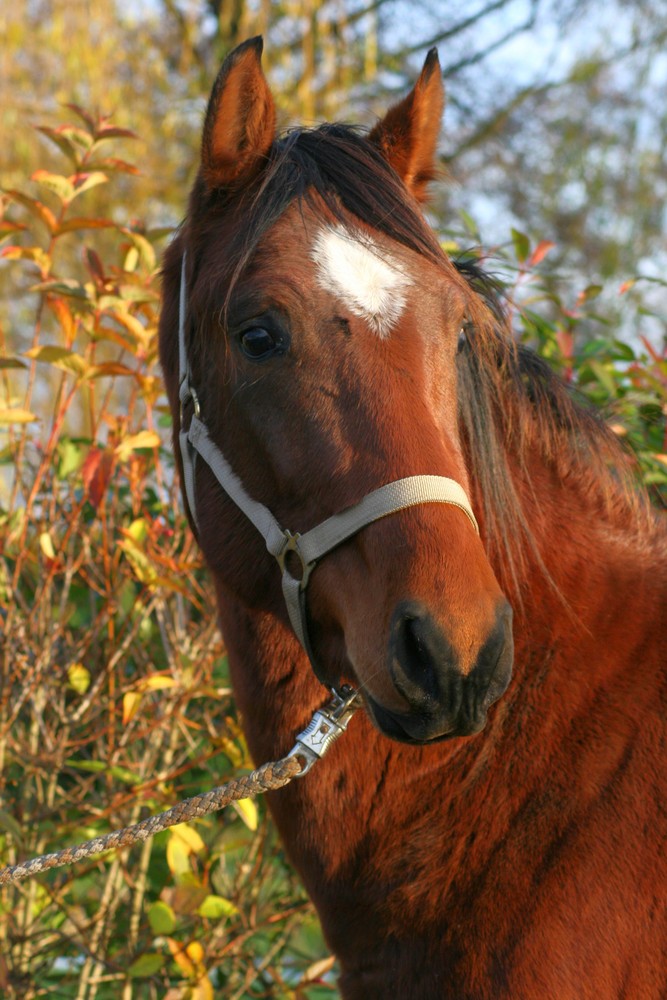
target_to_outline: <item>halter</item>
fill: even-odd
[[[357,504],[333,515],[303,534],[283,529],[267,507],[250,497],[220,450],[210,436],[202,417],[198,396],[192,384],[185,340],[187,300],[186,275],[186,258],[184,253],[181,270],[179,309],[179,381],[180,423],[179,442],[183,468],[183,482],[190,513],[198,530],[195,490],[195,464],[197,454],[207,463],[221,487],[262,535],[269,553],[277,560],[282,576],[282,589],[291,625],[300,643],[306,652],[317,678],[327,686],[313,654],[307,626],[306,589],[311,573],[321,558],[367,525],[394,512],[422,503],[442,503],[458,507],[464,512],[477,532],[478,526],[465,491],[452,479],[431,475],[412,476],[389,483],[368,494]],[[293,553],[301,565],[301,576],[293,576],[287,564],[288,553]],[[183,425],[183,411],[187,402],[193,403],[193,415],[186,430]]]

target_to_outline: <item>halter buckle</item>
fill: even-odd
[[[284,543],[280,551],[275,556],[283,575],[287,574],[294,579],[298,579],[292,573],[287,565],[287,557],[290,552],[294,552],[301,565],[301,576],[299,580],[300,590],[306,587],[310,574],[315,567],[316,562],[306,562],[299,547],[299,541],[301,536],[298,532],[293,533],[287,529],[283,529],[283,535]]]
[[[353,714],[361,704],[358,692],[346,685],[339,691],[332,689],[333,698],[327,705],[315,712],[309,724],[296,738],[296,744],[288,756],[298,756],[305,760],[301,773],[295,776],[300,777],[310,770],[314,763],[325,755],[335,741],[344,733]]]

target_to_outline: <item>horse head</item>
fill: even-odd
[[[214,85],[205,118],[199,173],[191,196],[188,217],[166,255],[161,340],[162,360],[177,433],[197,416],[247,494],[268,509],[279,523],[303,534],[328,517],[347,510],[381,487],[407,477],[426,476],[452,480],[474,497],[458,417],[458,357],[466,348],[466,334],[482,305],[440,247],[420,212],[433,174],[444,95],[437,54],[430,52],[414,89],[366,134],[347,126],[325,126],[276,134],[274,101],[261,68],[261,41],[253,38],[228,56]],[[333,686],[346,679],[359,687],[373,721],[389,737],[417,743],[476,733],[484,726],[489,706],[505,692],[512,668],[511,611],[485,551],[485,524],[479,533],[465,506],[426,500],[367,523],[327,553],[310,573],[306,598],[309,646],[320,677]],[[199,543],[221,587],[252,612],[273,615],[290,628],[279,585],[280,575],[254,526],[229,498],[205,462],[197,462],[192,486]],[[176,326],[180,307],[191,382],[197,393],[180,394]],[[287,566],[297,581],[302,569],[287,556]]]

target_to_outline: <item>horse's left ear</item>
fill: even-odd
[[[206,113],[202,141],[201,161],[204,180],[210,188],[221,188],[249,182],[257,172],[267,155],[275,137],[275,107],[272,95],[261,68],[262,38],[258,36],[239,45],[225,60],[214,84]]]
[[[369,139],[381,152],[417,200],[424,201],[427,196],[427,184],[437,175],[436,152],[445,100],[444,88],[437,50],[433,48],[428,53],[420,76],[411,92],[400,102],[391,108],[370,132]]]

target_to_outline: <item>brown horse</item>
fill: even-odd
[[[287,610],[271,544],[228,495],[231,481],[193,453],[184,468],[191,518],[217,587],[221,623],[249,745],[258,762],[283,755],[326,694],[310,666],[331,687],[347,681],[362,692],[365,709],[317,770],[270,797],[270,806],[289,853],[317,907],[327,940],[340,960],[344,998],[654,1000],[667,997],[665,757],[665,640],[667,636],[667,532],[625,482],[623,458],[603,425],[576,403],[543,361],[515,344],[483,274],[448,261],[420,211],[433,165],[444,97],[437,55],[431,51],[413,91],[367,134],[347,126],[327,125],[276,136],[274,103],[260,66],[261,41],[254,38],[228,56],[214,85],[204,125],[201,165],[186,220],[166,255],[160,341],[180,463],[190,426],[201,425],[242,493],[290,528],[307,531],[387,484],[422,476],[457,484],[459,501],[428,497],[348,532],[317,564],[304,591],[294,551],[286,573],[300,593],[302,619]]]

